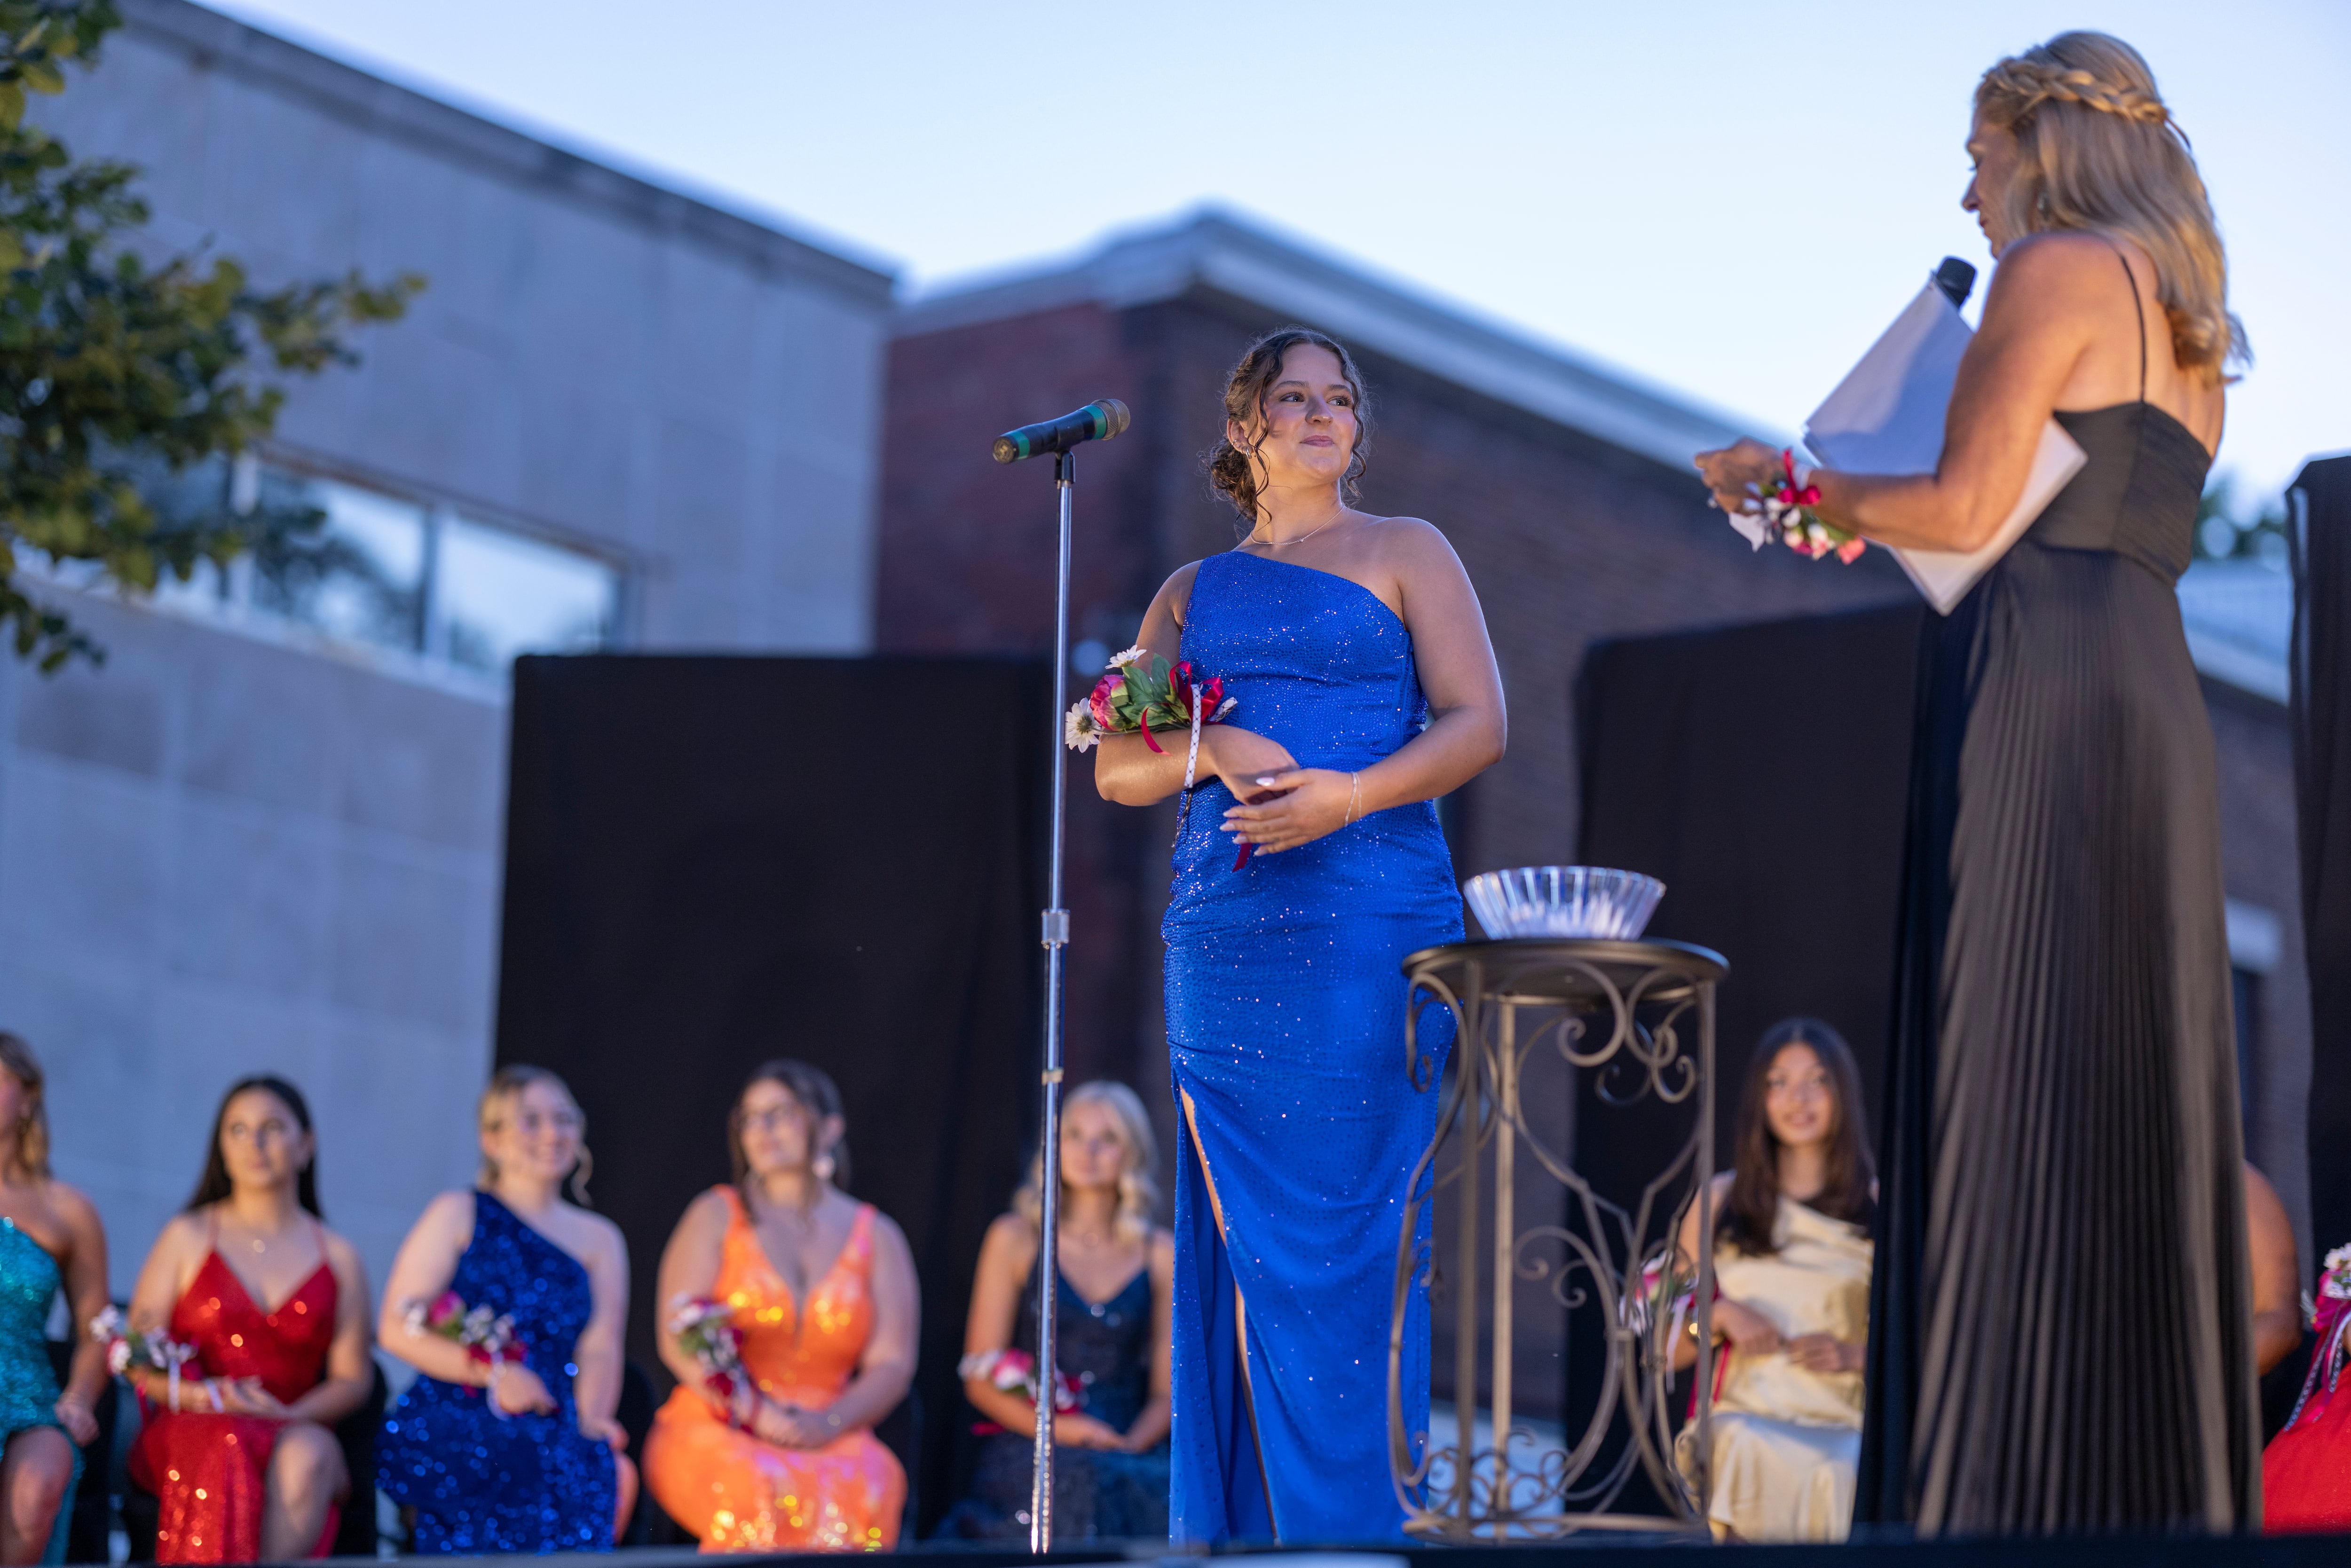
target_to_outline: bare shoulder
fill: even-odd
[[[1155,597],[1155,607],[1165,608],[1179,626],[1183,623],[1190,597],[1201,563],[1196,560],[1177,568],[1165,582]]]
[[[873,1206],[872,1228],[874,1238],[880,1244],[893,1249],[911,1261],[911,1248],[904,1236],[902,1228],[887,1213]]]
[[[339,1232],[321,1227],[323,1250],[330,1269],[340,1280],[360,1281],[364,1279],[364,1262],[356,1247]]]
[[[1400,560],[1456,562],[1458,559],[1445,534],[1428,520],[1416,517],[1400,516],[1374,519],[1366,530],[1380,551]]]
[[[430,1200],[420,1218],[418,1228],[457,1237],[469,1236],[475,1218],[475,1194],[472,1188],[457,1188],[442,1192]]]
[[[727,1189],[723,1186],[714,1186],[698,1195],[689,1202],[680,1219],[678,1228],[683,1231],[689,1228],[723,1229],[732,1218],[733,1206],[730,1202]]]
[[[1017,1212],[1005,1212],[990,1223],[984,1236],[981,1255],[983,1266],[991,1265],[1008,1276],[1025,1276],[1035,1259],[1040,1244],[1040,1234],[1036,1225]]]
[[[69,1184],[52,1178],[46,1185],[45,1197],[61,1223],[78,1233],[102,1233],[102,1221],[94,1203],[84,1194]]]
[[[625,1262],[627,1256],[626,1239],[617,1224],[610,1218],[593,1210],[567,1204],[578,1225],[590,1239],[596,1254],[601,1259]]]
[[[203,1209],[176,1214],[167,1220],[158,1237],[153,1249],[157,1257],[181,1258],[200,1256],[210,1246],[211,1233],[208,1216]]]
[[[2011,308],[2043,304],[2066,304],[2103,295],[2119,296],[2126,277],[2117,263],[2116,246],[2101,235],[2076,232],[2044,232],[2013,242],[2001,256],[1985,302],[1988,314],[2004,303]]]
[[[1155,1280],[1172,1279],[1175,1263],[1175,1249],[1173,1233],[1164,1228],[1154,1228],[1148,1243],[1148,1264]]]

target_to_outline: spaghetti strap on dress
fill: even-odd
[[[1888,1069],[1858,1522],[1912,1522],[1921,1533],[2241,1530],[2260,1524],[2259,1414],[2252,1359],[2238,1095],[2212,735],[2173,588],[2186,566],[2210,454],[2179,420],[2146,401],[2144,316],[2139,400],[2054,416],[2087,454],[2087,465],[1949,617],[1928,616],[1922,635],[1894,1036]]]

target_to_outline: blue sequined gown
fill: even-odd
[[[54,1407],[60,1393],[47,1352],[47,1326],[61,1275],[53,1256],[13,1220],[0,1216],[0,1444],[16,1433],[41,1427],[60,1427]],[[82,1459],[77,1448],[72,1475],[43,1562],[62,1563],[71,1500],[79,1479]]]
[[[1221,1241],[1191,1139],[1179,1137],[1173,1371],[1174,1428],[1170,1534],[1180,1542],[1265,1537],[1302,1543],[1396,1537],[1404,1517],[1388,1471],[1386,1387],[1391,1306],[1402,1208],[1412,1168],[1434,1130],[1435,1095],[1415,1092],[1405,1071],[1403,956],[1462,936],[1459,899],[1433,802],[1379,811],[1313,843],[1235,867],[1235,848],[1218,826],[1233,797],[1214,779],[1197,788],[1176,848],[1166,937],[1165,1006],[1175,1089],[1194,1103],[1198,1136],[1230,1237]],[[1188,604],[1182,652],[1201,679],[1220,674],[1239,703],[1229,722],[1282,743],[1301,767],[1356,771],[1398,750],[1423,729],[1427,716],[1406,628],[1372,591],[1336,575],[1237,551],[1201,562]],[[1428,1390],[1426,1301],[1416,1287],[1409,1298],[1402,1378],[1407,1430],[1426,1429]],[[1237,1354],[1236,1286],[1249,1330],[1246,1366]]]
[[[499,1417],[489,1409],[484,1390],[420,1376],[388,1414],[379,1449],[380,1484],[398,1506],[415,1508],[414,1552],[447,1554],[606,1551],[611,1547],[617,1482],[612,1452],[579,1431],[571,1350],[592,1312],[589,1273],[578,1260],[528,1227],[489,1193],[476,1191],[474,1232],[449,1287],[470,1306],[486,1305],[512,1316],[526,1347],[526,1361],[559,1403],[555,1414]]]

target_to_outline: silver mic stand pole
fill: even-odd
[[[1070,664],[1069,640],[1074,454],[1066,450],[1056,454],[1056,484],[1059,505],[1059,553],[1051,734],[1051,808],[1049,904],[1042,915],[1042,940],[1047,955],[1046,1035],[1040,1134],[1041,1192],[1036,1375],[1037,1391],[1030,1535],[1032,1553],[1048,1553],[1052,1545],[1054,1383],[1057,1362],[1058,1217],[1060,1192],[1059,1123],[1062,1073],[1063,951],[1069,938],[1069,912],[1062,906],[1067,766],[1063,728]]]

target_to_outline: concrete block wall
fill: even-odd
[[[46,1066],[57,1170],[94,1197],[107,1223],[114,1290],[126,1295],[155,1233],[196,1184],[212,1115],[226,1083],[249,1071],[276,1071],[302,1088],[319,1124],[319,1187],[329,1222],[356,1241],[379,1284],[400,1239],[431,1194],[470,1176],[473,1107],[489,1064],[505,771],[505,706],[88,595],[60,601],[109,650],[107,665],[45,677],[13,660],[0,661],[0,1024],[26,1036]]]

